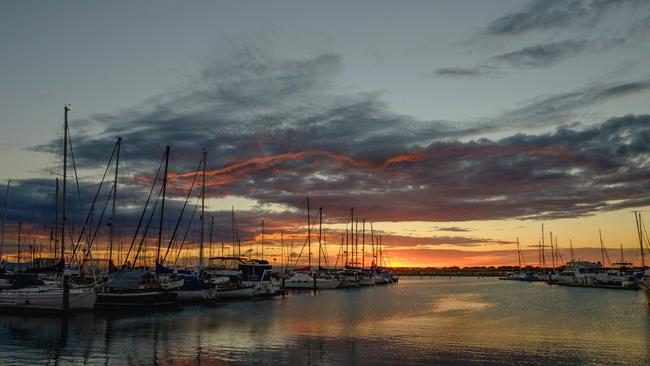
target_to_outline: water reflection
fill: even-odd
[[[486,279],[435,279],[431,280],[404,280],[395,286],[382,286],[352,290],[292,294],[283,299],[184,307],[159,312],[123,313],[84,313],[62,318],[8,315],[0,315],[0,352],[2,364],[17,365],[33,364],[144,365],[217,365],[246,363],[279,364],[466,364],[474,361],[483,364],[644,364],[650,362],[650,315],[646,310],[644,294],[634,292],[568,288]]]

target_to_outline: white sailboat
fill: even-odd
[[[301,272],[297,272],[290,277],[286,279],[284,284],[285,288],[290,289],[333,289],[341,287],[343,281],[333,278],[323,278],[315,277],[311,274]]]
[[[68,118],[69,106],[65,105],[64,110],[63,173],[62,206],[61,245],[61,270],[60,283],[46,284],[35,275],[13,274],[2,276],[8,284],[0,288],[0,307],[24,310],[48,310],[60,311],[90,309],[94,307],[97,297],[94,286],[80,287],[70,287],[69,276],[65,269],[65,233],[66,219],[67,161],[68,139]]]

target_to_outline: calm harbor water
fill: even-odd
[[[308,293],[292,293],[284,298],[247,302],[220,303],[208,306],[185,306],[169,311],[140,314],[79,314],[66,318],[0,315],[0,365],[78,364],[99,365],[159,365],[290,364],[295,365],[378,364],[420,365],[425,364],[464,365],[468,364],[567,365],[650,365],[650,315],[643,292],[556,287],[543,284],[496,280],[491,278],[415,279],[402,278],[398,284],[357,289],[322,291],[315,295]]]

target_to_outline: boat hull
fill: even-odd
[[[255,296],[256,292],[255,288],[251,287],[245,288],[223,289],[217,289],[217,298],[227,300],[232,299],[242,299],[251,298]]]
[[[42,286],[42,287],[19,289],[7,289],[0,292],[0,308],[8,308],[22,310],[63,311],[63,289],[59,287]],[[94,308],[97,298],[97,294],[93,288],[71,288],[69,294],[69,310],[90,310]]]
[[[207,301],[212,300],[216,298],[216,291],[209,289],[202,290],[192,290],[184,291],[182,290],[176,291],[177,295],[177,300],[180,302],[196,302]]]
[[[150,291],[126,291],[100,292],[97,297],[96,307],[101,308],[110,308],[114,307],[121,308],[132,308],[158,306],[167,306],[176,304],[178,296],[175,292],[162,290],[154,290]]]

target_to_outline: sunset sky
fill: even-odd
[[[46,246],[54,215],[55,177],[60,177],[64,103],[71,103],[70,130],[80,183],[79,194],[70,175],[69,222],[77,234],[89,209],[118,135],[123,139],[115,223],[124,249],[130,244],[166,145],[171,145],[170,175],[162,239],[167,246],[201,156],[201,148],[207,148],[206,237],[213,216],[215,249],[231,243],[231,207],[234,211],[243,248],[261,241],[261,221],[265,223],[265,258],[280,261],[280,232],[298,254],[306,237],[306,197],[310,198],[313,216],[323,206],[329,265],[335,261],[351,208],[366,224],[368,242],[371,222],[394,266],[467,266],[517,264],[515,244],[518,237],[527,263],[537,265],[543,223],[546,246],[556,236],[564,260],[570,259],[570,239],[577,257],[601,261],[599,229],[612,262],[620,261],[622,244],[626,261],[641,263],[633,210],[650,218],[650,2],[640,0],[484,1],[396,1],[234,1],[164,1],[152,8],[148,2],[118,1],[0,2],[0,177],[3,185],[10,179],[5,254],[15,260],[18,221],[25,225],[24,239]],[[110,210],[100,219],[111,183],[104,185],[92,221],[100,224],[94,256],[104,256]],[[200,226],[198,212],[190,224],[185,247],[195,256]],[[195,186],[178,232],[184,233],[200,193]],[[148,252],[156,239],[158,224],[155,219],[149,235]]]

